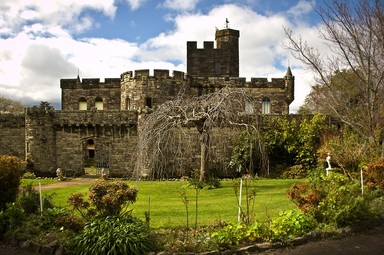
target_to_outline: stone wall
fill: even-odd
[[[217,48],[214,48],[214,42],[204,42],[204,48],[202,49],[197,48],[197,42],[187,42],[187,73],[192,76],[197,76],[218,77],[222,76],[231,77],[239,77],[239,44],[238,39],[240,35],[238,30],[228,29],[217,30],[215,35],[216,39]]]
[[[121,109],[140,110],[147,108],[155,108],[163,103],[176,97],[182,87],[186,85],[186,77],[185,73],[177,71],[173,71],[173,75],[169,76],[170,70],[161,70],[155,69],[153,77],[149,74],[149,70],[145,70],[138,70],[134,72],[130,71],[126,72],[121,75]]]
[[[9,155],[18,157],[24,160],[25,158],[25,120],[24,113],[16,114],[12,114],[0,113],[0,155]]]
[[[26,158],[31,165],[36,169],[38,174],[42,173],[46,173],[50,172],[49,176],[53,175],[56,165],[56,136],[53,124],[54,115],[54,111],[50,110],[46,111],[36,108],[28,108],[26,112],[25,124],[25,128]]]
[[[97,78],[87,79],[82,79],[81,82],[79,77],[76,79],[61,79],[60,84],[62,91],[62,110],[79,110],[79,100],[83,100],[87,102],[87,110],[90,110],[96,108],[95,101],[102,100],[104,110],[120,110],[120,78],[106,78],[104,83],[99,81],[101,80]]]
[[[83,174],[85,166],[93,165],[108,168],[113,175],[123,175],[128,171],[132,171],[132,160],[133,156],[136,151],[137,137],[137,113],[133,111],[56,111],[44,112],[38,111],[36,112],[28,112],[26,120],[27,132],[26,140],[28,145],[27,154],[28,159],[34,163],[36,171],[45,175],[55,175],[56,168],[62,168],[65,174],[70,175],[74,175]],[[90,140],[93,143],[90,149]]]

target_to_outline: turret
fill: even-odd
[[[292,74],[292,72],[289,65],[285,76],[284,77],[286,93],[286,101],[288,105],[292,103],[294,99],[294,77]]]

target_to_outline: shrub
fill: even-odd
[[[20,189],[20,192],[18,197],[16,203],[21,206],[21,207],[27,215],[37,213],[40,209],[40,196],[38,192],[33,188],[31,183],[30,183]],[[43,204],[43,208],[46,209],[53,208],[53,204],[51,200],[52,196],[43,196],[42,199]]]
[[[246,232],[245,237],[246,239],[252,242],[259,241],[269,241],[270,239],[271,232],[269,227],[268,225],[264,223],[254,222],[253,224],[248,227]]]
[[[297,183],[292,186],[290,190],[287,191],[287,194],[292,201],[297,205],[299,209],[304,210],[302,211],[307,212],[312,208],[318,206],[318,205],[323,198],[323,196],[320,191],[306,183],[302,183],[298,184]]]
[[[82,194],[77,193],[71,195],[68,199],[68,203],[84,217],[88,217],[95,216],[101,218],[114,215],[118,215],[124,211],[130,204],[136,201],[137,195],[137,189],[131,188],[126,183],[118,181],[119,182],[111,182],[104,180],[93,182],[90,187],[89,202],[85,201]]]
[[[333,173],[328,176],[324,176],[312,179],[308,184],[295,184],[288,192],[290,199],[297,204],[299,208],[310,215],[320,224],[324,225],[329,225],[337,227],[342,227],[352,225],[372,219],[375,216],[372,209],[371,203],[380,195],[377,193],[366,191],[363,197],[361,193],[361,188],[358,181],[351,180],[339,173]]]
[[[0,195],[1,193],[0,200],[0,211],[6,209],[6,204],[15,201],[20,183],[20,176],[25,166],[25,162],[18,158],[13,156],[0,156]]]
[[[44,211],[43,216],[44,220],[47,225],[53,226],[60,229],[73,231],[73,232],[77,233],[83,230],[85,223],[80,219],[70,212],[63,208],[58,208],[54,207]]]
[[[211,234],[211,238],[215,240],[215,242],[220,246],[218,247],[228,248],[232,246],[236,246],[240,244],[240,242],[244,240],[247,227],[243,222],[239,222],[235,223],[229,223],[218,231],[215,232]]]
[[[319,222],[329,223],[339,227],[354,225],[372,218],[373,216],[370,209],[370,204],[376,194],[370,194],[367,192],[364,197],[361,194],[361,188],[358,181],[352,181],[340,174],[332,174],[324,179],[330,183],[326,186],[327,194],[325,198],[320,202],[318,207],[313,208],[313,214]]]
[[[247,225],[243,222],[239,222],[235,223],[228,223],[223,227],[218,230],[211,233],[212,242],[216,244],[220,248],[230,248],[234,246],[238,246],[240,244],[249,243],[249,242],[253,243],[259,241],[269,241],[271,233],[268,224],[264,223],[255,222],[251,225]]]
[[[107,216],[120,214],[123,208],[136,201],[137,195],[137,190],[129,187],[127,183],[121,182],[109,182],[104,180],[102,181],[97,181],[91,184],[89,198],[91,202],[96,208],[97,213],[102,217]]]
[[[33,173],[28,171],[26,172],[22,175],[22,179],[36,179],[36,175]]]
[[[2,237],[8,232],[20,227],[25,219],[26,217],[22,209],[18,206],[13,203],[14,204],[10,204],[6,210],[0,212],[0,237]]]
[[[377,160],[379,161],[372,162],[367,165],[364,178],[366,183],[368,187],[373,188],[378,188],[384,191],[384,160]]]
[[[294,179],[301,179],[306,177],[307,176],[307,172],[305,168],[304,169],[302,165],[296,165],[289,167],[282,175],[281,177],[284,178],[289,179],[287,178]]]
[[[143,222],[138,219],[131,216],[109,216],[104,219],[96,220],[87,224],[82,232],[69,241],[69,248],[78,254],[86,255],[101,254],[143,254],[154,249],[155,247],[155,242],[153,237],[149,230]]]
[[[277,218],[273,219],[270,225],[271,237],[272,241],[281,241],[283,242],[298,236],[300,236],[314,229],[316,225],[314,220],[309,216],[305,214],[299,210],[290,210],[281,212]]]

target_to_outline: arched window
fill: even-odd
[[[97,97],[95,100],[95,106],[97,110],[103,110],[103,99],[101,97]]]
[[[262,114],[270,114],[271,112],[271,108],[270,99],[266,97],[265,96],[262,100]]]
[[[87,154],[88,158],[92,159],[95,158],[95,144],[93,140],[94,139],[88,139],[87,142]]]
[[[126,110],[130,110],[131,108],[131,100],[128,96],[126,99]]]
[[[85,98],[83,97],[81,97],[78,102],[79,104],[79,110],[87,110],[87,102]]]

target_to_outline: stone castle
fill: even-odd
[[[182,87],[187,87],[188,95],[193,97],[213,92],[226,86],[242,88],[246,88],[253,100],[252,104],[247,106],[245,110],[250,115],[272,114],[289,114],[289,106],[294,99],[294,78],[289,67],[284,78],[272,78],[271,82],[264,78],[253,78],[249,81],[239,76],[239,30],[227,28],[215,32],[216,49],[213,42],[204,42],[203,49],[197,48],[197,42],[187,42],[187,73],[174,70],[171,76],[169,70],[154,70],[152,76],[148,70],[127,71],[118,78],[106,78],[102,83],[99,78],[85,79],[60,79],[62,94],[62,109],[58,110],[29,108],[22,115],[0,114],[0,128],[2,135],[0,139],[0,155],[14,155],[27,160],[34,170],[43,175],[53,175],[58,167],[68,172],[81,174],[86,166],[92,165],[108,169],[111,176],[126,176],[134,170],[132,160],[135,156],[139,132],[139,118],[150,109],[154,110],[163,103],[174,98]]]

